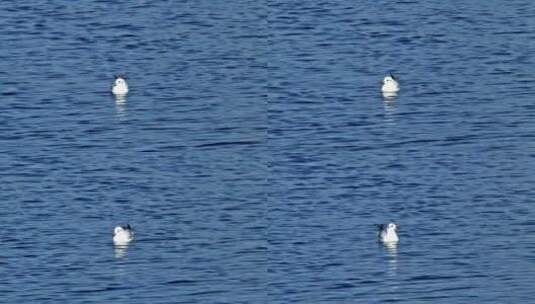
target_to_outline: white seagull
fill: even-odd
[[[396,232],[397,228],[396,224],[392,223],[388,223],[390,224],[380,224],[379,227],[379,239],[384,243],[396,243],[400,240]]]
[[[120,75],[116,75],[118,76],[115,76],[115,80],[113,85],[112,88],[112,93],[117,96],[125,96],[128,92],[128,86],[124,77],[125,76]]]
[[[385,76],[382,83],[383,83],[382,87],[381,89],[383,93],[397,93],[399,90],[399,84],[396,79],[392,74],[388,74],[390,75]]]
[[[115,245],[123,246],[128,244],[129,243],[134,239],[134,233],[130,225],[125,225],[127,226],[119,226],[115,227],[113,234],[113,241]]]

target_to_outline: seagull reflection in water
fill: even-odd
[[[127,104],[126,99],[124,96],[116,96],[115,103],[117,113],[117,117],[120,118],[125,118],[126,116],[126,108]]]
[[[395,117],[396,111],[396,104],[395,100],[387,100],[385,99],[383,103],[384,108],[385,122],[389,123],[390,124],[394,124],[395,122],[394,115]]]
[[[127,253],[128,245],[115,245],[114,248],[115,258],[119,259],[125,257]]]
[[[384,243],[382,244],[386,250],[387,255],[386,256],[388,260],[388,269],[387,273],[390,278],[393,278],[397,276],[398,260],[398,248],[397,250],[398,243]]]

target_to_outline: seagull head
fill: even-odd
[[[383,80],[383,84],[391,83],[392,82],[396,82],[395,77],[391,74],[386,76],[385,76]]]
[[[116,227],[115,227],[114,231],[114,235],[116,235],[124,231],[124,229],[122,227],[118,226]]]

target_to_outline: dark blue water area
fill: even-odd
[[[264,29],[266,8],[253,2],[232,3],[156,1],[2,1],[0,5],[0,198],[0,303],[265,303],[266,253],[267,134],[266,65]],[[127,248],[114,248],[111,237],[114,226],[128,223],[133,226],[137,239]],[[130,89],[125,101],[116,101],[109,91],[115,73],[126,74]]]
[[[348,1],[316,2],[278,1],[270,4],[269,116],[270,178],[269,213],[269,289],[274,303],[527,303],[534,301],[535,257],[535,209],[533,198],[535,151],[535,8],[527,1],[468,3],[458,1],[442,2],[394,1],[377,3]],[[387,248],[377,243],[375,224],[393,221],[399,225],[400,244]],[[391,72],[399,78],[401,90],[396,98],[384,100],[379,90],[382,77]]]
[[[535,208],[530,197],[534,183],[535,133],[535,7],[528,1],[489,1],[484,3],[395,1],[380,3],[345,1],[44,1],[0,1],[0,303],[530,303],[535,300]],[[397,222],[401,242],[388,248],[376,242],[376,223]],[[114,225],[132,224],[137,239],[125,248],[114,247],[111,240]],[[380,81],[390,71],[399,78],[401,89],[397,97],[385,100],[380,92]],[[131,90],[125,100],[115,99],[109,92],[114,74],[125,74]]]

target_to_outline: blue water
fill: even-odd
[[[530,1],[489,1],[484,3],[391,1],[387,3],[298,1],[54,1],[0,1],[0,303],[530,303],[535,301],[535,207],[531,199],[535,153],[535,9]],[[400,244],[390,248],[377,244],[374,225],[392,220],[399,225]],[[114,248],[110,238],[114,225],[132,224],[137,240],[126,248]],[[381,78],[390,71],[400,78],[401,92],[394,100],[384,100],[379,91]],[[131,90],[125,101],[117,101],[108,93],[114,74],[125,73]]]

